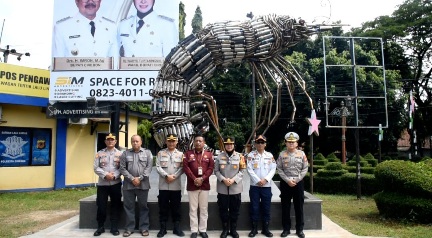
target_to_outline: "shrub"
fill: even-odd
[[[315,160],[317,161],[314,160],[313,162],[314,166],[317,165],[322,165],[323,166],[327,164],[328,162],[326,159],[324,160]]]
[[[383,159],[383,161],[392,160],[392,157],[391,157],[387,155],[388,156],[384,156]]]
[[[326,160],[326,159],[322,153],[320,153],[316,154],[316,156],[314,157],[314,161],[322,160]]]
[[[366,161],[361,161],[360,159],[360,163],[359,161],[361,167],[366,167],[370,166],[368,162]],[[358,163],[354,160],[351,160],[346,163],[350,166],[356,166],[357,164]]]
[[[371,160],[376,158],[370,153],[369,153],[365,155],[364,158],[366,160]]]
[[[325,167],[326,170],[342,170],[343,168],[342,164],[339,162],[329,162]]]
[[[423,163],[415,163],[408,161],[403,161],[397,160],[395,161],[386,161],[381,163],[376,167],[375,174],[376,179],[382,183],[385,191],[390,192],[399,192],[402,194],[408,194],[414,197],[419,197],[432,198],[432,176],[430,176],[432,170],[432,166],[428,166]]]
[[[407,219],[411,221],[423,223],[432,223],[432,204],[431,199],[414,197],[404,194],[395,193],[389,192],[379,192],[373,196],[374,199],[380,214],[386,217],[393,218],[399,218]]]
[[[345,170],[331,170],[323,169],[319,169],[317,172],[317,176],[326,177],[334,177],[341,176],[346,173],[348,172]]]
[[[338,162],[342,161],[333,153],[331,153],[326,157],[329,162]]]

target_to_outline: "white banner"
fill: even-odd
[[[49,97],[51,101],[86,101],[86,97],[95,97],[97,101],[150,101],[151,99],[150,93],[153,88],[158,72],[156,71],[104,71],[100,72],[96,71],[83,71],[79,72],[64,71],[60,72],[51,72],[51,84]]]

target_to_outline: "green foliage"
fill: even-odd
[[[202,21],[203,19],[201,10],[199,6],[197,6],[194,16],[192,20],[192,33],[197,33],[202,30],[203,26],[201,25],[203,24]]]
[[[319,160],[324,161],[322,160],[326,160],[326,159],[322,153],[317,153],[314,158],[314,162]]]
[[[376,158],[371,154],[371,153],[367,153],[364,157],[365,160],[372,160]]]
[[[180,1],[179,6],[179,39],[180,41],[184,39],[185,37],[185,28],[184,30],[186,23],[186,19],[185,6],[182,1],[181,3]]]
[[[406,219],[410,221],[418,222],[427,224],[432,222],[432,202],[430,198],[421,198],[413,196],[409,194],[401,193],[397,193],[387,192],[383,191],[378,193],[373,196],[380,214],[388,218]]]
[[[369,161],[364,161],[360,160],[359,163],[362,168],[365,167],[367,167],[371,165],[367,162]],[[351,160],[347,162],[347,165],[352,166],[356,166],[357,164],[356,160]]]
[[[333,170],[321,169],[317,171],[317,176],[324,177],[336,177],[341,176],[346,173],[348,172],[345,170]]]
[[[323,166],[327,164],[329,162],[325,159],[323,160],[314,160],[314,165],[322,165]]]
[[[408,161],[404,161],[396,160],[394,161],[386,161],[381,163],[376,167],[375,174],[376,178],[383,184],[385,191],[390,192],[398,192],[404,194],[408,194],[414,197],[432,198],[432,176],[430,176],[432,172],[432,166],[427,166],[422,163],[415,163]]]
[[[139,124],[137,129],[138,135],[140,135],[142,138],[144,147],[148,148],[149,143],[152,137],[151,133],[151,129],[153,125],[154,124],[150,121],[146,119],[143,119]]]
[[[326,165],[325,169],[326,167],[326,170],[331,170],[335,171],[338,170],[342,170],[343,168],[342,164],[339,162],[330,162]]]

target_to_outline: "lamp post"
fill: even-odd
[[[337,116],[341,118],[341,122],[342,130],[341,129],[342,134],[341,139],[342,143],[341,150],[341,155],[342,163],[346,165],[346,127],[347,117],[352,115],[351,111],[352,109],[352,100],[350,96],[349,95],[342,101],[341,102],[340,107],[336,107],[330,114],[330,115],[335,116]]]

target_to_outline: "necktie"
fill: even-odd
[[[91,20],[89,24],[91,25],[91,33],[94,38],[95,28],[95,23],[92,21]]]
[[[143,25],[144,23],[144,22],[141,18],[138,22],[138,27],[137,25],[136,33],[138,33]]]

